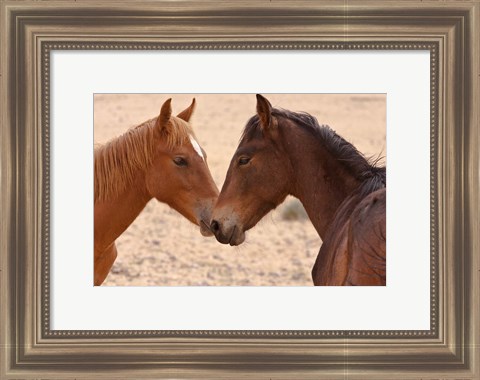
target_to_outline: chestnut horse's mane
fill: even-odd
[[[94,202],[111,200],[118,196],[126,189],[128,185],[132,184],[136,174],[141,170],[145,170],[152,162],[154,154],[155,142],[155,138],[154,134],[157,118],[153,118],[129,130],[121,136],[115,138],[103,145],[96,147],[94,151]],[[180,119],[172,116],[170,120],[171,125],[168,131],[161,135],[168,147],[172,148],[183,144],[189,140],[189,135],[194,135],[189,124]]]
[[[297,112],[274,108],[271,115],[281,118],[289,119],[310,133],[338,160],[357,178],[362,181],[361,192],[364,196],[378,189],[386,186],[386,170],[385,166],[376,166],[383,158],[367,158],[350,143],[340,136],[327,125],[320,125],[315,117],[307,113]],[[250,140],[256,138],[261,138],[262,132],[258,115],[255,115],[248,121],[243,133],[241,140]],[[281,129],[281,119],[277,124]]]

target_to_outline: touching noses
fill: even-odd
[[[218,221],[213,219],[210,225],[211,230],[216,236],[220,229],[220,225]]]
[[[225,229],[223,225],[217,220],[213,219],[211,222],[210,227],[211,232],[214,234],[217,240],[218,241],[223,244],[227,244],[230,243],[232,236],[231,231],[227,231],[223,230]]]

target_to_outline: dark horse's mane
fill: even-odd
[[[340,136],[327,125],[320,125],[315,117],[305,112],[294,112],[282,109],[273,108],[272,115],[277,117],[289,119],[311,134],[338,160],[343,163],[346,169],[358,179],[362,182],[358,195],[365,196],[378,189],[386,187],[386,166],[376,166],[381,158],[367,158],[350,143]],[[248,121],[243,133],[241,140],[249,140],[262,136],[262,131],[258,115],[255,115]]]

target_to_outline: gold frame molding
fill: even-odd
[[[0,3],[1,38],[1,87],[1,167],[0,286],[0,379],[35,378],[234,378],[252,376],[256,378],[411,379],[430,377],[480,379],[480,323],[479,196],[480,12],[480,1],[403,1],[400,5],[386,0],[345,2],[278,1],[274,2],[244,1],[227,2],[161,1],[10,1]],[[431,59],[431,329],[423,331],[61,331],[50,329],[49,247],[49,124],[50,52],[67,49],[97,50],[236,49],[337,49],[429,50]]]

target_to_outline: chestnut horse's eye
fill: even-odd
[[[184,167],[187,166],[187,162],[184,158],[180,157],[175,157],[173,160],[174,163],[178,166]]]
[[[248,157],[241,157],[238,162],[240,166],[241,165],[245,165],[249,163],[251,159]]]

